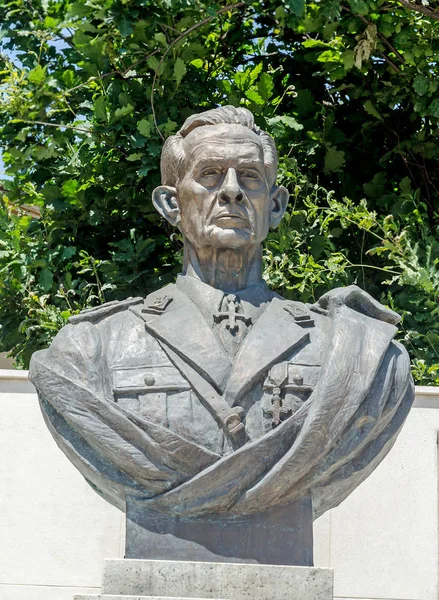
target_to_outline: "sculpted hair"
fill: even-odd
[[[161,172],[162,184],[175,187],[182,176],[185,164],[184,138],[197,127],[224,124],[238,124],[248,128],[260,137],[264,156],[264,164],[269,185],[274,186],[276,182],[276,177],[278,162],[277,152],[273,138],[268,134],[255,125],[253,115],[248,109],[225,106],[190,116],[176,134],[167,138],[163,147],[161,158]]]

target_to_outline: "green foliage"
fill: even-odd
[[[288,158],[282,166],[286,180],[294,182],[295,197],[293,207],[277,231],[270,234],[265,250],[266,280],[286,297],[293,298],[301,297],[304,302],[314,302],[328,289],[354,283],[366,289],[383,303],[400,313],[402,317],[399,339],[407,346],[413,358],[413,370],[417,382],[439,385],[439,304],[439,227],[429,228],[425,204],[418,201],[417,194],[405,196],[405,211],[398,216],[379,217],[376,211],[369,210],[366,200],[355,203],[346,198],[338,200],[329,192],[317,184],[312,185],[298,170],[294,160]],[[352,249],[352,239],[360,245],[358,264]]]
[[[404,316],[399,334],[409,347],[418,384],[439,383],[437,200],[439,183],[438,158],[439,87],[438,82],[439,22],[429,3],[413,1],[413,10],[397,0],[282,0],[251,0],[235,3],[176,0],[34,0],[8,0],[0,5],[0,139],[9,180],[4,180],[0,207],[0,350],[7,350],[25,367],[33,350],[45,346],[70,315],[104,301],[148,293],[175,277],[181,262],[181,240],[162,223],[151,205],[151,190],[160,182],[159,161],[162,142],[192,113],[222,104],[245,106],[254,112],[258,125],[275,135],[281,156],[280,177],[292,194],[291,210],[277,231],[271,233],[266,245],[266,279],[284,295],[310,302],[331,287],[355,282]],[[40,220],[27,216],[21,205],[40,207]]]

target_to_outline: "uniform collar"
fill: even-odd
[[[213,325],[213,316],[218,310],[224,297],[228,294],[203,282],[196,278],[189,275],[179,275],[176,282],[177,288],[189,297],[199,309],[207,323],[212,327]],[[258,284],[251,286],[233,294],[238,297],[241,302],[245,315],[252,317],[253,323],[259,318],[275,295],[268,287],[262,279]]]

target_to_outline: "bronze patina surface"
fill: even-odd
[[[391,448],[412,404],[414,391],[407,352],[393,339],[399,317],[356,286],[333,290],[311,306],[284,299],[269,289],[262,278],[262,243],[270,228],[279,224],[288,203],[288,190],[276,185],[277,155],[273,139],[254,125],[253,115],[243,108],[222,107],[189,117],[177,134],[166,141],[162,155],[162,185],[154,190],[153,201],[158,212],[181,232],[184,238],[184,266],[177,282],[147,296],[109,304],[81,313],[60,331],[49,349],[34,354],[29,375],[37,388],[46,422],[60,447],[98,493],[127,513],[127,552],[130,557],[273,562],[284,564],[312,564],[312,518],[339,504],[378,465]]]

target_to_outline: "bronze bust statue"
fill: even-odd
[[[153,191],[153,203],[161,215],[181,231],[184,238],[184,266],[177,282],[149,295],[83,311],[59,332],[49,349],[34,354],[29,375],[38,391],[45,420],[59,446],[98,493],[127,513],[127,555],[133,557],[247,561],[289,564],[312,564],[312,519],[338,504],[371,473],[391,448],[412,404],[414,391],[407,352],[394,338],[398,316],[355,286],[333,290],[312,305],[286,300],[269,289],[262,278],[262,243],[270,228],[279,224],[289,200],[286,188],[276,186],[277,154],[273,139],[254,124],[253,115],[246,109],[226,106],[189,117],[177,134],[167,139],[162,152],[162,185]]]

